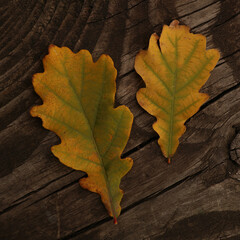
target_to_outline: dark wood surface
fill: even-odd
[[[240,80],[239,76],[240,58],[240,0],[234,0],[85,0],[0,0],[0,233],[0,240],[76,239],[165,240],[240,240]],[[122,180],[121,187],[125,193],[122,203],[122,213],[118,220],[119,224],[115,226],[103,206],[98,195],[81,189],[77,181],[86,175],[62,165],[50,152],[50,147],[60,141],[55,134],[44,129],[41,125],[41,120],[30,116],[29,109],[34,105],[42,103],[40,99],[34,92],[30,79],[34,73],[43,71],[42,59],[47,53],[50,43],[60,46],[67,46],[76,52],[82,49],[87,49],[92,53],[95,60],[103,53],[109,54],[113,59],[118,72],[117,82],[116,105],[123,104],[128,106],[134,115],[134,122],[130,138],[123,155],[131,157],[134,161],[133,169]],[[221,58],[209,79],[201,91],[209,94],[210,98],[192,118],[186,122],[187,130],[180,140],[180,145],[170,166],[166,162],[157,143],[157,134],[153,131],[151,126],[155,119],[144,111],[137,103],[135,96],[138,89],[145,85],[133,69],[134,59],[139,50],[147,47],[150,35],[154,32],[160,35],[163,24],[168,24],[174,19],[178,19],[181,23],[190,26],[193,32],[207,35],[207,47],[220,49]]]

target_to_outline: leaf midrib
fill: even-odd
[[[169,130],[168,147],[168,151],[167,157],[170,158],[170,153],[172,152],[173,138],[173,127],[174,123],[175,107],[175,100],[176,86],[176,82],[178,74],[178,46],[177,44],[179,39],[176,36],[175,38],[175,44],[169,39],[172,44],[175,48],[175,69],[173,77],[172,94],[172,98],[170,112],[170,119]]]
[[[175,110],[174,112],[175,107],[176,95],[178,93],[186,86],[196,79],[205,67],[212,59],[212,58],[207,59],[207,60],[202,66],[190,79],[186,84],[179,89],[176,89],[176,83],[178,76],[179,72],[183,70],[189,62],[192,57],[194,54],[198,46],[199,42],[199,39],[195,42],[193,47],[185,61],[182,67],[178,71],[178,41],[180,38],[175,37],[175,42],[173,42],[171,38],[167,36],[170,42],[174,48],[175,50],[175,68],[173,82],[172,88],[173,86],[172,93],[171,98],[172,98],[170,110],[170,119],[169,130],[168,149],[168,156],[166,157],[170,157],[170,154],[172,150],[173,140],[173,127],[175,120],[174,121],[175,114]],[[195,102],[190,105],[196,104],[196,100]],[[165,63],[167,63],[166,59],[165,58]]]
[[[93,131],[88,118],[84,109],[82,106],[81,101],[71,81],[71,77],[70,77],[64,64],[65,63],[62,63],[66,76],[68,77],[69,83],[70,86],[79,103],[79,106],[84,114],[86,121],[86,122],[91,133],[91,135],[90,136],[96,152],[101,164],[102,168],[103,175],[106,183],[107,191],[110,204],[112,211],[114,219],[115,218],[117,217],[114,206],[113,205],[113,199],[110,193],[111,193],[108,179],[106,171],[104,166],[102,157],[101,156],[97,145],[93,134]],[[81,86],[82,84],[83,86],[84,74],[85,60],[85,56],[83,55],[82,69],[82,73]],[[104,71],[106,71],[106,68],[104,68]],[[81,91],[82,91],[82,86],[81,87]],[[81,96],[81,92],[80,93]]]

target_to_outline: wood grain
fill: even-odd
[[[239,52],[240,48],[239,33],[240,28],[239,19],[240,2],[236,0],[196,0],[192,1],[182,0],[136,0],[106,1],[48,0],[42,1],[20,0],[2,1],[0,5],[0,155],[0,239],[173,239],[239,239],[240,213],[239,204],[240,190],[239,153],[240,105]],[[59,142],[58,136],[42,128],[40,119],[30,117],[29,108],[42,102],[32,89],[31,78],[34,73],[43,71],[41,60],[47,53],[48,45],[52,43],[61,46],[67,46],[76,52],[83,48],[92,52],[95,60],[103,53],[110,54],[118,71],[117,84],[116,105],[123,104],[128,106],[134,115],[134,123],[130,139],[123,155],[133,157],[134,166],[131,172],[123,179],[121,187],[125,193],[122,203],[123,210],[117,227],[113,225],[97,195],[81,189],[78,183],[79,178],[84,177],[85,173],[74,171],[64,166],[51,154],[49,147]],[[150,34],[154,32],[160,35],[163,24],[169,24],[172,19],[177,19],[183,24],[189,25],[194,33],[207,35],[207,48],[218,48],[221,53],[221,59],[207,82],[201,91],[210,94],[210,100],[186,123],[187,131],[180,140],[180,145],[171,165],[167,165],[157,144],[157,134],[153,131],[151,126],[155,119],[144,111],[137,103],[135,96],[138,89],[145,85],[133,69],[134,59],[139,50],[147,47]]]

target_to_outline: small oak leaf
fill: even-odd
[[[188,26],[179,25],[179,21],[175,20],[168,26],[164,25],[160,40],[155,32],[150,38],[148,50],[143,50],[136,56],[135,63],[135,68],[137,72],[144,80],[146,87],[141,89],[137,92],[137,99],[139,104],[148,112],[158,119],[153,125],[153,129],[157,132],[160,137],[158,141],[164,155],[170,163],[170,159],[174,154],[179,144],[179,139],[185,131],[185,121],[196,113],[202,104],[208,99],[208,95],[199,92],[200,89],[210,76],[210,73],[218,62],[220,55],[216,49],[206,50],[206,39],[203,35],[190,33]]]

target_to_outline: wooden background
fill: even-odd
[[[240,80],[239,76],[240,58],[240,0],[72,0],[0,0],[0,233],[0,240],[22,239],[27,240],[69,239],[140,240],[240,240]],[[103,53],[109,54],[113,59],[118,70],[116,104],[126,104],[133,113],[135,118],[130,138],[123,155],[131,157],[134,161],[133,169],[122,180],[121,187],[125,193],[122,203],[122,213],[118,220],[119,224],[115,226],[103,206],[98,195],[81,189],[77,181],[86,175],[62,165],[50,152],[50,147],[60,141],[55,134],[44,129],[41,125],[41,119],[30,117],[29,108],[42,102],[34,92],[30,79],[34,73],[43,71],[42,59],[51,43],[61,46],[67,46],[76,52],[83,48],[89,50],[93,55],[95,60]],[[221,58],[208,81],[201,91],[210,94],[210,100],[186,123],[187,131],[180,140],[180,145],[171,165],[167,164],[157,143],[157,134],[153,131],[151,126],[155,119],[144,111],[136,102],[135,95],[138,89],[145,85],[133,69],[134,59],[139,50],[147,47],[150,35],[154,32],[160,34],[163,24],[169,24],[174,19],[178,19],[181,23],[190,26],[193,32],[207,35],[207,48],[218,48],[221,53]]]

